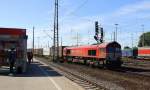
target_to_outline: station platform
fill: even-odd
[[[1,67],[0,70],[0,90],[85,90],[82,87],[71,81],[54,70],[47,65],[42,63],[37,60],[33,60],[35,61],[30,65],[29,64],[28,69],[26,73],[20,74],[15,74],[11,76],[9,74],[9,67]]]

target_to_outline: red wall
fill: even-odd
[[[26,35],[26,29],[22,29],[12,28],[0,28],[0,35]]]

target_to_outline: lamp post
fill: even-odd
[[[34,56],[34,51],[35,47],[34,43],[36,43],[34,41],[35,37],[34,36],[34,32],[35,28],[33,26],[33,34],[32,32],[33,36],[32,40],[33,38],[32,43],[32,52]]]
[[[142,26],[142,34],[143,32],[142,41],[142,46],[146,45],[145,44],[145,40],[144,29],[144,25],[140,25]]]
[[[115,24],[116,31],[115,32],[115,41],[117,41],[117,37],[118,25],[120,24]]]
[[[40,47],[40,37],[37,37],[38,43],[38,50]]]

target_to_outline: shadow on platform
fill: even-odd
[[[33,62],[35,63],[31,63],[31,64],[27,66],[27,71],[25,73],[21,74],[14,73],[14,75],[10,77],[58,77],[63,76],[48,66],[46,66],[38,62]],[[9,76],[9,67],[1,67],[0,70],[0,76]]]

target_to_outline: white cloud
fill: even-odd
[[[150,1],[143,1],[141,0],[141,2],[139,2],[132,4],[124,6],[118,10],[116,11],[114,15],[119,16],[123,15],[127,15],[139,12],[147,10],[150,10]]]

